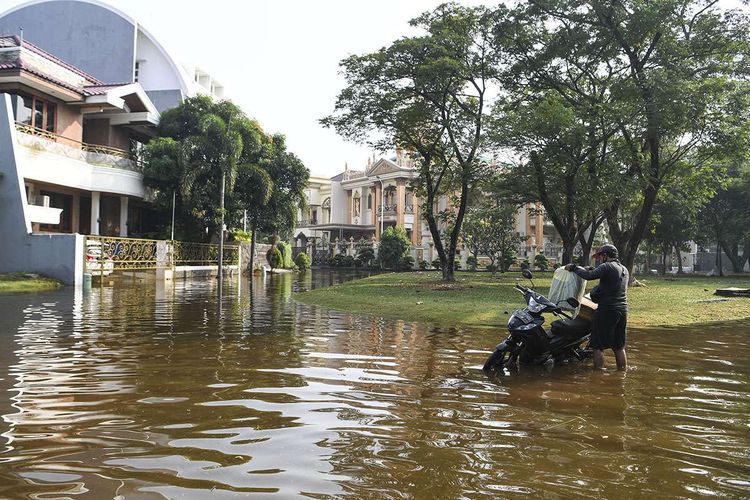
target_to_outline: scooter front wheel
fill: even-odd
[[[509,345],[504,342],[499,345],[486,361],[483,367],[483,371],[488,372],[492,370],[502,369],[505,367],[515,363],[514,349]]]

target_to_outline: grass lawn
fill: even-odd
[[[52,290],[62,286],[59,282],[55,280],[41,276],[21,273],[12,273],[10,274],[0,274],[0,293],[31,292],[35,292]]]
[[[522,295],[513,288],[517,274],[509,273],[493,277],[488,273],[458,272],[456,283],[443,285],[438,272],[416,272],[383,274],[330,287],[295,294],[295,298],[303,303],[314,304],[338,310],[415,321],[433,323],[442,325],[504,326],[509,318],[505,313],[524,306]],[[736,320],[750,318],[750,298],[722,298],[712,295],[716,288],[735,287],[750,288],[750,276],[717,278],[713,277],[638,277],[646,286],[630,288],[629,293],[629,326],[653,326],[691,324]],[[546,295],[550,287],[551,273],[543,273],[533,280],[537,289]],[[527,281],[522,279],[521,283],[527,285]],[[591,281],[589,288],[597,283]]]

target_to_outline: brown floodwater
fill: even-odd
[[[629,372],[593,373],[589,363],[529,369],[491,381],[481,370],[481,364],[502,335],[500,331],[446,328],[340,313],[300,304],[291,299],[293,290],[326,285],[352,276],[320,271],[301,278],[284,275],[225,285],[219,304],[215,281],[179,282],[165,289],[153,283],[0,297],[0,498],[186,499],[267,497],[448,498],[510,497],[561,498],[580,496],[608,498],[750,496],[750,323],[665,330],[630,330]]]

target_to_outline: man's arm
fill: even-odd
[[[603,275],[604,265],[601,265],[593,269],[589,270],[579,266],[572,264],[566,265],[566,270],[573,272],[583,279],[588,281],[598,279]]]

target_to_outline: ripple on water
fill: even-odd
[[[606,498],[720,496],[750,496],[750,407],[750,324],[705,330],[631,331],[628,350],[633,368],[627,373],[595,374],[585,365],[525,369],[514,375],[489,380],[480,368],[501,335],[497,330],[436,329],[405,322],[354,316],[295,303],[291,291],[329,284],[348,276],[319,272],[280,276],[225,287],[224,300],[218,301],[215,281],[178,282],[169,288],[143,284],[96,288],[85,294],[66,289],[44,295],[4,297],[0,307],[0,415],[0,497],[189,498],[243,498],[252,493],[292,496],[418,497],[599,496]]]

